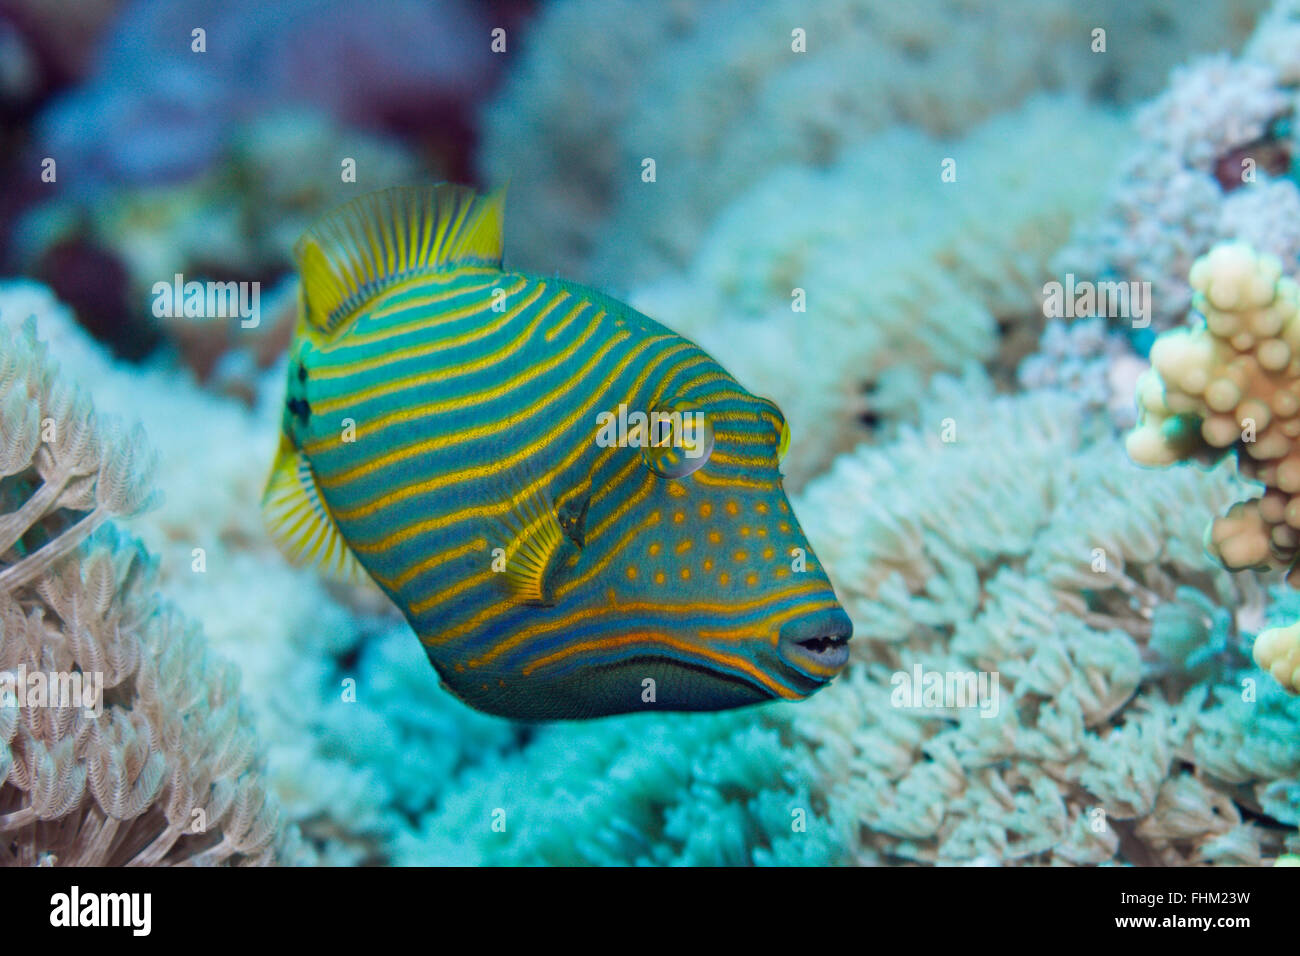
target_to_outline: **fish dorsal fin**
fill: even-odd
[[[328,213],[307,230],[293,250],[302,280],[304,319],[312,327],[328,337],[347,322],[362,305],[386,289],[414,275],[456,264],[501,267],[505,188],[484,196],[468,187],[441,183],[432,185],[392,188],[361,196]]]
[[[296,566],[314,566],[332,579],[353,583],[364,581],[368,575],[348,546],[319,494],[311,468],[305,455],[282,436],[279,450],[263,495],[262,512],[268,533],[289,561]]]
[[[579,547],[565,528],[555,510],[539,496],[528,496],[514,503],[501,520],[504,544],[500,572],[512,597],[520,603],[547,606],[554,605],[554,585],[569,560],[579,552]]]

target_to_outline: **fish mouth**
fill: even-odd
[[[848,643],[852,635],[852,624],[847,614],[838,607],[825,613],[791,622],[781,628],[778,643],[778,654],[784,662],[802,674],[820,683],[828,682],[845,667],[849,658]]]

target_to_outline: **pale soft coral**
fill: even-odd
[[[134,514],[152,502],[148,455],[138,430],[129,441],[110,422],[96,415],[85,395],[59,379],[31,320],[19,332],[0,323],[0,617],[0,865],[67,864],[71,865],[261,863],[293,859],[300,852],[291,844],[277,843],[277,805],[263,778],[255,735],[234,667],[208,653],[202,634],[153,592],[155,566],[140,546],[115,533],[107,518]],[[75,699],[33,698],[26,676],[40,673],[92,691]]]

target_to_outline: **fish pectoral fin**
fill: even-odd
[[[514,503],[501,522],[505,547],[501,575],[511,596],[521,603],[551,607],[555,602],[555,584],[580,555],[580,544],[575,542],[565,528],[555,509],[546,501],[530,497]]]
[[[289,561],[297,566],[314,566],[330,578],[350,583],[358,583],[369,577],[350,549],[321,498],[308,459],[282,435],[279,449],[263,495],[262,508],[264,522],[270,536]]]
[[[414,275],[457,264],[500,268],[503,242],[504,189],[483,196],[469,187],[441,183],[414,187],[396,187],[361,196],[328,213],[311,226],[295,246],[294,254],[302,279],[302,319],[326,339],[345,327],[367,301]]]
[[[557,518],[564,533],[580,550],[585,544],[585,524],[591,496],[587,495],[582,501],[580,505],[574,504],[568,505],[558,511]]]

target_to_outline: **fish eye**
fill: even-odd
[[[708,416],[696,402],[678,401],[655,407],[649,414],[648,433],[641,445],[641,460],[646,468],[661,477],[680,478],[695,472],[707,461],[714,447],[714,432]]]
[[[781,431],[777,453],[778,463],[783,461],[788,450],[790,439],[790,431],[788,422],[782,421]]]

